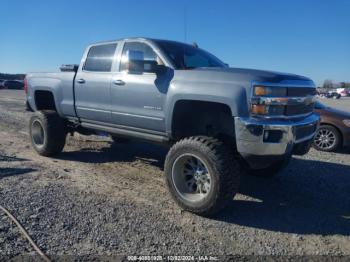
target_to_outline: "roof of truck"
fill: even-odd
[[[178,41],[173,40],[159,39],[144,37],[125,37],[127,38],[122,38],[116,39],[105,41],[101,41],[90,44],[91,45],[93,45],[107,43],[119,41],[130,40],[144,40],[148,41],[146,40],[153,41],[166,41],[173,42],[177,42],[181,43]]]
[[[98,44],[112,42],[127,40],[152,40],[154,39],[143,37],[126,37],[128,38],[123,38],[115,39],[104,41],[99,41],[91,44]]]

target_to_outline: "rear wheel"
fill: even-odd
[[[29,131],[32,145],[35,150],[39,154],[43,156],[51,156],[55,155],[59,153],[63,150],[67,133],[66,126],[63,119],[54,111],[45,110],[36,112],[30,119],[29,127]]]
[[[323,151],[329,152],[334,151],[339,147],[341,140],[341,136],[338,130],[332,126],[328,125],[321,125],[318,129],[315,138],[314,137],[313,147],[318,150]]]
[[[225,146],[222,142],[217,139],[203,136],[204,137],[191,137],[181,140],[171,148],[166,158],[165,165],[165,172],[167,184],[170,192],[177,203],[185,210],[202,215],[211,215],[217,212],[232,200],[238,189],[240,174],[241,172],[239,163],[234,157],[231,150]]]

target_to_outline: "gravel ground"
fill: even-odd
[[[350,255],[350,149],[345,149],[338,153],[323,153],[312,149],[308,155],[301,157],[294,157],[289,166],[277,177],[269,179],[264,178],[242,177],[240,192],[225,211],[211,219],[200,217],[180,210],[167,193],[162,172],[164,157],[168,148],[137,142],[113,145],[109,138],[77,136],[69,137],[64,152],[55,158],[40,157],[31,149],[27,132],[27,122],[31,114],[23,110],[24,98],[23,93],[18,91],[0,90],[0,203],[7,208],[17,217],[40,247],[51,257],[58,258],[63,255],[77,255],[87,258],[110,255],[297,255]],[[6,216],[0,213],[0,257],[13,258],[25,254],[34,254],[33,249]],[[341,99],[341,107],[350,109],[350,99]]]

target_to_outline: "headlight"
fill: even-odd
[[[254,93],[253,91],[254,96],[258,96],[275,97],[282,97],[287,96],[287,88],[283,87],[276,87],[258,86],[254,86]]]
[[[344,119],[343,122],[345,126],[350,127],[350,119]]]

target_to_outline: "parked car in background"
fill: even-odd
[[[3,85],[4,85],[5,88],[10,89],[23,89],[24,87],[24,83],[20,81],[16,80],[6,80]]]
[[[313,146],[318,150],[330,152],[335,151],[341,147],[346,146],[350,146],[350,112],[347,112],[328,107],[321,103],[322,102],[317,101],[315,105],[315,112],[321,115],[321,121],[314,140]]]
[[[348,89],[344,88],[337,88],[337,90],[336,90],[338,94],[339,94],[343,97],[349,96],[349,92],[350,92]]]
[[[350,89],[344,89],[344,90],[340,92],[341,96],[347,97],[350,96]]]
[[[327,93],[321,92],[317,92],[316,95],[318,98],[325,98],[326,94]]]
[[[325,95],[327,99],[328,98],[338,99],[342,96],[340,94],[334,91],[332,92],[325,93],[327,94]]]

